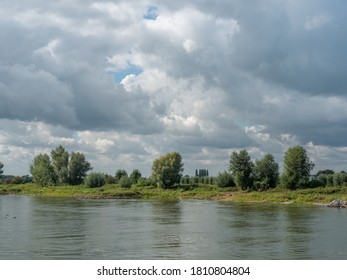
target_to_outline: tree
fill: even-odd
[[[131,178],[132,183],[136,184],[141,177],[142,176],[141,172],[137,169],[134,169],[130,175],[130,180]]]
[[[284,157],[284,169],[282,177],[282,184],[287,188],[292,189],[301,188],[305,187],[309,180],[310,173],[314,166],[313,162],[311,162],[309,158],[305,149],[301,146],[296,146],[288,149]]]
[[[182,162],[182,158],[180,154],[176,152],[171,152],[157,159],[155,159],[152,165],[152,178],[156,181],[157,185],[163,188],[170,188],[179,183],[182,176],[183,168],[184,164]]]
[[[223,172],[218,174],[217,178],[216,179],[217,186],[223,188],[227,187],[231,187],[235,186],[234,180],[232,175],[229,172],[225,171]]]
[[[76,185],[81,184],[88,171],[92,169],[91,165],[85,158],[84,154],[82,153],[76,152],[78,153],[72,152],[68,167],[69,183],[72,185]]]
[[[278,185],[277,184],[279,176],[279,168],[278,163],[276,163],[273,155],[271,154],[267,154],[260,160],[256,160],[254,168],[255,184],[256,187],[263,190],[274,188]]]
[[[68,184],[68,177],[69,173],[68,169],[69,161],[69,154],[64,148],[61,144],[56,149],[52,150],[51,153],[52,164],[57,177],[57,183],[61,185],[65,185]]]
[[[2,177],[4,164],[1,162],[0,163],[0,184],[2,181]]]
[[[130,188],[132,184],[132,180],[126,175],[125,175],[121,177],[119,181],[120,186],[123,188]]]
[[[33,181],[38,184],[42,186],[47,186],[54,185],[56,182],[56,177],[53,166],[51,162],[50,157],[46,154],[38,154],[33,160],[29,167],[31,173],[33,177]]]
[[[4,165],[1,161],[0,163],[0,177],[3,173],[3,169]]]
[[[123,169],[119,169],[116,171],[115,178],[116,182],[119,183],[120,179],[124,176],[128,176],[127,172],[125,172],[127,171]]]
[[[105,175],[101,173],[91,172],[93,173],[88,174],[85,179],[85,185],[92,188],[102,187],[105,183]]]
[[[244,190],[253,188],[253,169],[254,165],[247,151],[244,149],[245,150],[241,150],[238,154],[237,152],[233,152],[230,158],[230,164],[229,169],[232,173],[235,179],[236,185],[240,187]]]
[[[325,170],[321,170],[317,172],[316,177],[320,177],[318,176],[322,174],[325,175],[334,174],[335,172],[333,170],[327,169]]]

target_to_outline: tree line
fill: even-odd
[[[86,159],[84,154],[79,152],[71,152],[71,154],[61,145],[52,150],[50,156],[47,154],[40,154],[35,157],[29,167],[30,172],[32,175],[34,182],[42,186],[57,185],[77,185],[82,183],[88,171],[92,169],[91,165]]]
[[[220,187],[238,187],[244,190],[267,190],[281,185],[285,188],[292,189],[323,186],[347,186],[347,173],[335,173],[331,170],[318,171],[315,180],[311,180],[310,175],[314,165],[309,158],[305,149],[301,146],[292,147],[285,151],[282,175],[279,171],[279,166],[272,154],[265,154],[262,159],[252,160],[246,149],[231,153],[228,171],[220,172],[216,177],[208,176],[208,170],[204,169],[196,170],[195,176],[183,176],[184,166],[181,155],[177,152],[172,152],[155,159],[152,164],[152,172],[149,178],[144,178],[139,170],[135,168],[130,175],[123,169],[118,169],[114,176],[107,174],[95,172],[87,173],[92,170],[91,164],[87,161],[83,153],[77,152],[69,152],[61,144],[48,154],[40,154],[35,157],[29,167],[34,182],[42,186],[65,185],[77,185],[82,183],[90,187],[100,187],[106,184],[118,184],[122,187],[129,188],[135,184],[143,186],[154,186],[165,189],[174,188],[183,185],[192,185],[203,184],[216,185]],[[4,165],[0,162],[0,180]]]

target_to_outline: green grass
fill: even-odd
[[[0,195],[6,195],[10,194],[61,197],[73,197],[93,199],[106,199],[108,198],[121,199],[208,199],[230,201],[255,202],[284,203],[307,204],[326,204],[335,199],[339,199],[347,201],[347,187],[328,187],[311,189],[291,190],[277,188],[272,190],[260,192],[254,191],[253,192],[241,191],[236,188],[220,188],[216,186],[206,185],[199,185],[195,186],[185,185],[179,188],[166,190],[154,187],[133,186],[128,189],[121,188],[119,185],[106,185],[100,188],[90,188],[83,185],[75,186],[57,186],[41,187],[35,184],[23,184],[19,185],[0,185]]]

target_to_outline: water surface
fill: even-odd
[[[133,200],[80,200],[68,198],[45,198],[25,196],[0,196],[0,259],[256,259],[347,259],[347,210],[321,207],[300,207],[288,205],[246,204],[241,203],[206,201],[155,201]]]

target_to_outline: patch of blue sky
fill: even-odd
[[[156,20],[156,19],[158,16],[158,8],[155,6],[154,6],[151,5],[147,7],[147,11],[143,16],[144,19],[151,20]]]
[[[141,68],[131,65],[129,67],[123,70],[117,72],[113,71],[107,71],[107,74],[111,76],[113,76],[114,80],[117,84],[120,84],[123,79],[127,76],[132,74],[137,76],[141,74],[143,71]]]

